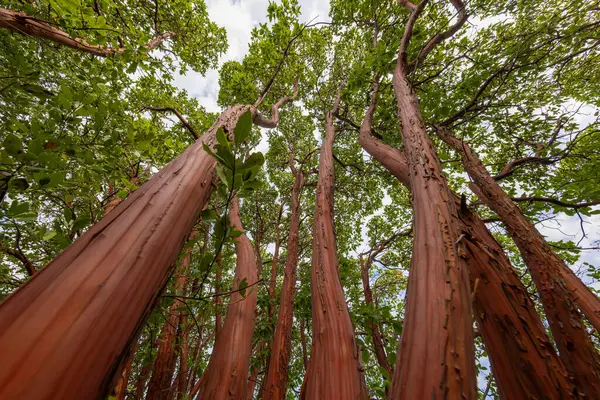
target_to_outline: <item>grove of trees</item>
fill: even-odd
[[[0,399],[483,399],[592,399],[600,397],[600,239],[600,91],[600,1],[404,0],[329,0],[330,15],[305,22],[298,0],[269,1],[266,22],[255,25],[243,60],[222,60],[228,45],[226,30],[211,20],[203,0],[4,0],[0,14]],[[218,114],[206,111],[192,95],[175,84],[175,75],[219,69]],[[577,229],[575,234],[563,231],[561,223]]]

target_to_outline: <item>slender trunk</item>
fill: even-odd
[[[136,400],[140,400],[144,398],[145,388],[146,390],[146,384],[152,368],[152,363],[149,362],[147,365],[143,366],[140,372],[136,381],[135,390],[136,388],[134,399]]]
[[[390,379],[393,375],[393,367],[389,364],[382,338],[380,326],[373,320],[369,320],[368,325],[370,330],[376,357],[379,365],[387,371]],[[365,260],[360,258],[361,270],[361,276],[363,287],[363,291],[366,304],[375,307],[369,280],[369,270],[372,264],[372,257],[370,256]]]
[[[158,340],[159,344],[156,358],[153,365],[152,372],[146,399],[151,400],[168,400],[170,396],[170,391],[172,387],[172,381],[176,363],[177,355],[174,344],[178,327],[182,312],[180,310],[186,306],[183,301],[176,299],[168,310],[168,316],[163,326]],[[187,279],[187,274],[190,266],[192,247],[186,250],[179,269],[178,270],[178,276],[175,281],[174,290],[176,294],[183,294],[185,297],[185,287]],[[191,234],[189,240],[194,240],[197,235],[197,231],[193,229]]]
[[[270,325],[273,319],[274,311],[275,293],[276,289],[277,267],[279,262],[280,240],[280,223],[284,204],[282,203],[280,207],[278,218],[276,225],[276,231],[275,246],[273,258],[271,264],[271,273],[268,290],[269,300],[268,317]]]
[[[222,327],[222,323],[221,306],[223,302],[221,294],[222,268],[222,254],[223,253],[219,252],[216,257],[216,262],[215,285],[215,337]]]
[[[188,362],[188,339],[187,320],[188,315],[183,312],[180,313],[179,328],[179,339],[178,337],[179,345],[179,370],[177,376],[177,390],[176,399],[181,399],[185,397],[187,393]]]
[[[305,320],[301,318],[300,323],[300,332],[301,344],[302,350],[303,364],[305,370],[305,374],[308,369],[308,360],[307,345],[306,341],[305,324]]]
[[[0,305],[0,355],[0,398],[46,398],[77,399],[104,396],[113,387],[114,377],[127,354],[126,350],[133,341],[164,287],[187,235],[211,193],[215,159],[202,149],[202,144],[214,145],[216,129],[223,126],[232,133],[238,119],[249,106],[237,105],[226,110],[200,139],[133,193],[105,218],[91,228],[54,260]]]
[[[474,353],[472,316],[468,271],[457,253],[456,243],[458,236],[451,217],[454,204],[449,201],[449,191],[433,146],[427,135],[417,98],[408,81],[405,66],[400,56],[393,79],[404,147],[407,154],[414,213],[414,240],[407,294],[406,314],[398,357],[399,367],[395,369],[390,396],[395,399],[440,398],[460,398],[473,399],[477,398]]]
[[[216,337],[210,361],[202,377],[193,392],[198,391],[200,399],[243,399],[246,394],[248,376],[252,347],[252,338],[254,330],[257,295],[256,288],[251,288],[244,298],[239,292],[234,292],[231,296],[224,325]],[[250,286],[257,282],[257,267],[256,258],[252,244],[246,235],[242,235],[234,239],[237,259],[234,281],[234,291],[245,278]],[[243,232],[239,214],[239,206],[237,198],[233,198],[231,206],[230,221],[233,227]]]
[[[117,384],[115,390],[114,400],[124,400],[127,393],[127,389],[129,380],[131,373],[133,360],[135,353],[137,343],[134,343],[131,348],[128,356],[125,362],[125,366]]]
[[[262,396],[263,400],[272,399],[284,400],[286,396],[291,345],[294,305],[294,299],[296,292],[296,279],[299,254],[300,203],[300,194],[305,180],[302,171],[293,169],[295,177],[292,192],[290,225],[288,241],[284,280],[280,300],[280,306],[270,358],[263,386]],[[277,228],[277,239],[279,239],[279,228]]]
[[[300,395],[300,399],[366,399],[367,395],[359,363],[358,349],[355,341],[354,332],[343,290],[339,277],[337,251],[333,214],[334,190],[333,146],[335,131],[333,121],[333,115],[337,110],[339,103],[339,94],[333,111],[326,114],[326,134],[320,149],[319,171],[314,217],[311,280],[313,335],[311,357]]]
[[[258,366],[254,366],[251,370],[248,380],[247,392],[246,397],[247,400],[253,400],[258,378],[259,369]],[[258,343],[255,349],[254,354],[258,354],[262,352],[264,347],[266,343],[265,339],[258,342]]]
[[[463,165],[475,184],[471,186],[487,205],[495,212],[505,225],[508,232],[514,241],[531,273],[532,278],[540,295],[542,304],[562,360],[570,374],[576,379],[576,386],[592,397],[600,392],[600,358],[585,328],[582,317],[562,275],[568,268],[565,264],[555,253],[542,236],[527,219],[519,208],[495,181],[483,164],[467,143],[451,135],[447,129],[441,128],[437,130],[439,137],[456,150],[461,156]]]
[[[574,390],[564,368],[546,334],[541,321],[526,289],[517,275],[502,248],[489,232],[484,222],[475,213],[463,214],[452,213],[453,221],[466,236],[460,241],[465,243],[463,254],[469,269],[471,285],[474,289],[474,313],[489,356],[500,394],[502,399],[557,398],[572,398]],[[378,161],[402,183],[410,189],[408,162],[405,156],[401,151],[371,137],[371,120],[375,102],[373,102],[361,127],[359,141],[364,149]],[[456,210],[460,209],[460,199],[455,193],[450,194]]]

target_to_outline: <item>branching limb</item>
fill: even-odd
[[[587,202],[575,203],[571,203],[548,197],[532,196],[524,196],[520,197],[513,197],[512,200],[516,202],[541,202],[550,203],[561,207],[577,209],[600,205],[600,200],[595,200]]]
[[[24,13],[0,8],[0,28],[5,28],[22,34],[28,36],[36,37],[52,41],[60,45],[97,56],[106,57],[122,53],[126,49],[123,47],[116,49],[90,44],[82,38],[75,38],[63,31],[52,26],[47,22],[28,15]],[[168,32],[155,36],[145,47],[148,51],[157,47],[165,40],[176,36],[175,32]]]
[[[294,91],[292,96],[284,96],[271,106],[271,119],[267,119],[262,116],[258,111],[255,112],[253,120],[254,124],[261,127],[268,128],[275,128],[279,121],[279,108],[289,102],[295,100],[298,95],[298,79],[296,79],[294,86]]]
[[[142,109],[160,112],[171,112],[175,114],[185,128],[188,130],[195,140],[199,138],[198,134],[191,125],[186,119],[179,111],[174,108],[170,107],[156,107],[146,106]]]

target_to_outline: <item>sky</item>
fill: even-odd
[[[212,20],[227,30],[229,47],[225,55],[221,57],[220,64],[230,60],[241,61],[246,53],[251,37],[251,32],[254,26],[267,21],[266,12],[269,0],[206,0],[207,9]],[[204,76],[189,70],[185,76],[175,74],[175,85],[186,90],[194,97],[210,112],[220,112],[220,107],[216,104],[219,90],[218,75],[218,69],[211,69]],[[554,241],[563,240],[571,240],[577,243],[582,237],[581,222],[577,216],[571,217],[560,213],[554,220],[536,224],[537,228],[550,240]],[[300,20],[304,22],[313,20],[318,21],[329,21],[329,0],[299,0],[302,12]],[[590,218],[584,217],[583,227],[587,235],[581,242],[581,247],[597,247],[600,240],[600,214]],[[600,251],[583,251],[580,262],[570,267],[577,270],[584,261],[600,266]],[[259,146],[258,151],[266,151],[268,145],[264,139]],[[483,21],[471,21],[478,24],[486,23]]]
[[[252,28],[262,22],[266,22],[266,10],[270,0],[206,0],[209,14],[212,20],[227,30],[229,47],[225,55],[221,57],[220,64],[230,60],[241,61],[247,51],[251,36]],[[577,243],[581,239],[581,247],[596,247],[600,241],[600,214],[590,218],[584,217],[583,225],[588,237],[582,239],[581,221],[576,217],[570,217],[562,213],[552,220],[539,223],[536,226],[547,239],[552,241],[565,240],[571,240]],[[221,111],[217,103],[219,88],[218,77],[218,69],[209,70],[204,76],[190,70],[185,76],[175,74],[175,86],[187,90],[189,94],[198,99],[201,105],[211,112],[217,112]],[[299,0],[302,10],[301,22],[329,20],[329,0]],[[575,271],[579,268],[584,260],[600,267],[600,251],[584,251],[579,262],[571,266]],[[268,145],[264,139],[259,145],[258,151],[265,151]],[[483,373],[479,378],[479,386],[485,386]],[[483,21],[471,21],[479,26]],[[392,200],[388,198],[383,202],[387,204]],[[596,282],[595,287],[600,288],[600,284]],[[356,251],[361,251],[364,245]]]
[[[270,0],[205,0],[210,18],[217,24],[227,30],[227,36],[229,47],[225,55],[220,58],[220,64],[232,60],[241,61],[246,53],[251,37],[251,32],[254,26],[267,21],[266,11]],[[216,104],[219,90],[218,76],[218,70],[214,69],[209,71],[203,76],[190,70],[185,76],[175,75],[175,85],[186,90],[194,97],[210,112],[219,112],[221,108]],[[329,0],[299,0],[302,12],[300,22],[307,22],[317,18],[314,22],[328,20],[329,6]]]

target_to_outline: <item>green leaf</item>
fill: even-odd
[[[232,238],[236,238],[242,235],[243,233],[243,232],[234,228],[231,228],[229,234],[230,237]]]
[[[14,189],[21,190],[26,190],[29,186],[29,185],[26,179],[22,178],[17,178],[15,179],[11,179],[9,182],[9,187]]]
[[[240,281],[238,288],[239,292],[242,297],[245,297],[246,295],[246,290],[248,286],[247,278],[243,278],[242,281]]]
[[[219,178],[226,187],[229,188],[230,186],[230,181],[229,183],[226,175],[224,171],[224,169],[222,165],[217,165],[216,170],[217,174]]]
[[[23,146],[20,138],[19,138],[13,134],[8,134],[3,141],[3,146],[4,148],[9,154],[14,156],[23,152]]]
[[[85,216],[81,217],[74,221],[73,225],[72,230],[76,232],[86,227],[91,223],[91,219],[89,217]]]
[[[202,212],[201,217],[203,221],[208,221],[215,220],[217,217],[217,212],[211,209],[207,209],[203,211]]]
[[[217,142],[222,146],[226,148],[230,148],[230,143],[227,138],[222,128],[219,128],[216,133]]]
[[[261,167],[264,163],[264,157],[262,153],[258,152],[250,155],[245,161],[242,165],[242,170],[258,167]]]
[[[44,235],[42,239],[45,241],[47,241],[51,239],[57,235],[57,232],[55,231],[50,231]]]
[[[250,110],[247,110],[238,120],[236,126],[234,129],[234,140],[236,145],[239,145],[243,143],[251,132],[252,126],[252,118]]]

